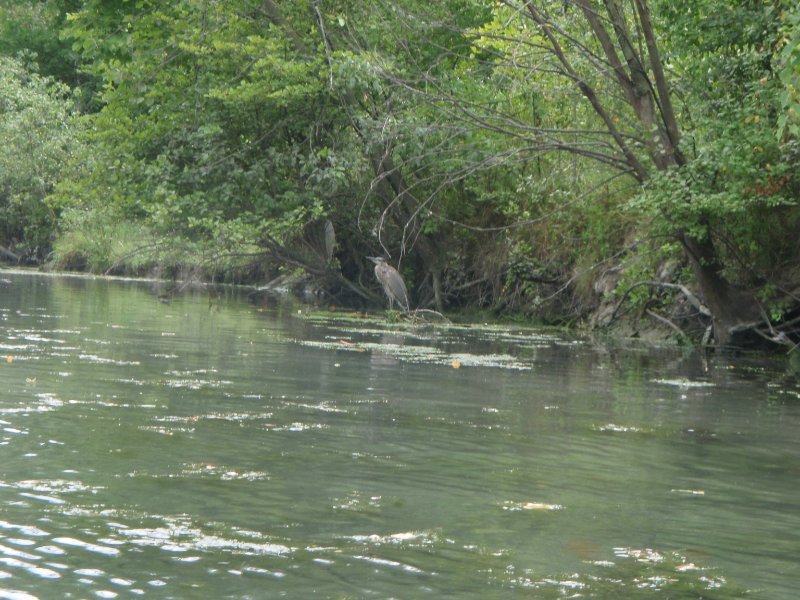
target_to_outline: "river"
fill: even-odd
[[[0,598],[567,598],[796,598],[800,572],[800,383],[785,361],[701,356],[691,350],[646,348],[630,343],[600,343],[555,332],[491,326],[426,326],[386,322],[379,313],[368,318],[255,299],[251,291],[230,289],[213,297],[189,292],[161,302],[152,283],[0,272]]]

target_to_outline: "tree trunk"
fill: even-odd
[[[732,330],[735,326],[756,321],[761,318],[761,310],[755,298],[750,294],[733,286],[722,274],[722,268],[718,261],[718,255],[710,238],[700,241],[679,231],[678,238],[691,266],[703,300],[711,313],[715,345],[720,347],[733,345],[734,339]]]
[[[682,167],[686,162],[678,147],[680,131],[673,108],[646,0],[635,0],[633,17],[628,16],[620,0],[602,0],[606,13],[604,19],[596,2],[592,0],[576,0],[602,50],[610,69],[607,75],[617,83],[641,127],[643,139],[652,164],[659,171]],[[707,222],[700,220],[707,234],[701,239],[690,236],[683,231],[676,231],[676,235],[692,268],[701,294],[712,315],[715,345],[730,346],[733,340],[732,328],[743,323],[750,323],[760,318],[760,307],[753,296],[734,287],[725,277]],[[529,12],[543,29],[566,75],[574,80],[604,122],[608,122],[608,113],[598,100],[598,95],[585,81],[580,79],[556,40],[551,23],[531,3],[526,5]],[[643,182],[649,177],[638,160],[631,160],[630,148],[619,144],[619,134],[609,126],[609,131],[636,177]],[[644,49],[632,34],[634,30],[644,39]]]

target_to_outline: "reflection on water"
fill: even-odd
[[[143,283],[7,274],[0,285],[0,598],[171,597],[472,598],[739,598],[794,598],[798,574],[800,385],[778,365],[717,359],[708,365],[690,353],[600,347],[552,334],[493,328],[409,328],[371,320],[303,316],[278,306],[258,311],[241,292],[210,302],[202,295],[180,296],[165,304]]]

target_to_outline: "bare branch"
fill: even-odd
[[[632,151],[619,131],[613,119],[600,101],[595,89],[588,84],[585,79],[578,74],[566,55],[554,33],[552,24],[532,2],[527,2],[526,7],[530,15],[550,42],[553,52],[563,67],[566,75],[577,84],[580,90],[590,103],[607,128],[622,152],[635,175],[641,182],[647,178],[647,171]]]
[[[671,328],[682,338],[688,338],[684,331],[674,323],[665,317],[662,316],[649,309],[646,309],[645,312],[652,317]]]
[[[664,282],[652,281],[641,281],[633,284],[626,290],[614,310],[609,320],[609,324],[614,321],[620,308],[633,290],[639,287],[646,286],[671,289],[675,289],[681,292],[693,306],[697,309],[699,313],[707,317],[713,316],[710,311],[687,287],[680,284],[676,284]]]

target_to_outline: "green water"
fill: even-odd
[[[245,290],[212,300],[199,292],[160,302],[150,284],[0,273],[0,598],[634,598],[795,598],[800,574],[800,383],[782,364],[716,358],[707,364],[689,352],[610,348],[550,334],[492,328],[410,328],[369,320],[302,316],[295,308],[252,302]]]

